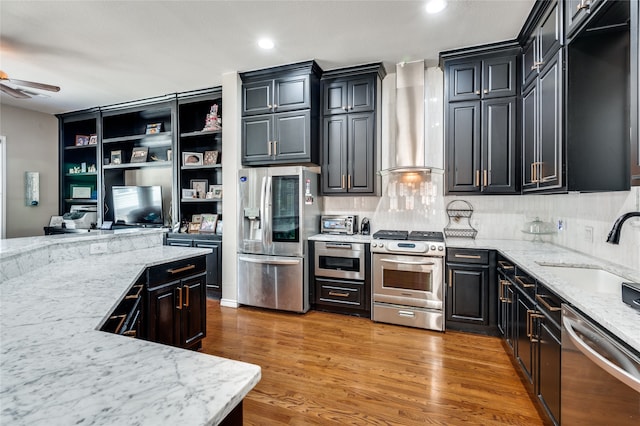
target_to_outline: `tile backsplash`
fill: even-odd
[[[381,229],[431,230],[444,228],[447,224],[446,205],[453,200],[466,200],[472,205],[474,211],[470,220],[473,227],[478,230],[477,239],[503,239],[532,240],[533,236],[522,232],[526,223],[537,218],[552,223],[558,233],[542,236],[543,241],[561,246],[640,271],[640,218],[632,218],[623,224],[619,246],[605,242],[607,236],[617,218],[624,213],[631,211],[640,211],[640,188],[636,187],[628,191],[597,193],[576,193],[543,195],[439,197],[427,210],[389,212],[386,197],[324,197],[324,214],[357,214],[359,218],[366,217],[371,219],[372,232]],[[434,176],[434,184],[441,185],[440,176]],[[387,194],[387,188],[383,188],[383,194]],[[562,229],[558,230],[559,221]]]

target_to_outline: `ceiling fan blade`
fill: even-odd
[[[0,84],[0,91],[1,91],[15,98],[23,99],[26,98],[30,98],[30,96],[18,90],[12,88],[1,83]]]
[[[7,80],[16,85],[29,87],[49,91],[56,92],[60,91],[60,87],[46,84],[28,81],[20,80],[10,78]]]

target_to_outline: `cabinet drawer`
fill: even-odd
[[[166,263],[148,268],[147,273],[147,280],[149,288],[151,288],[163,283],[181,279],[185,277],[206,272],[206,261],[205,256],[199,256],[193,258],[185,259]]]
[[[364,300],[364,284],[359,282],[339,281],[326,280],[315,278],[318,285],[318,303],[346,306],[354,308],[364,308],[363,304]]]
[[[513,282],[516,287],[528,295],[532,300],[535,299],[536,287],[536,280],[530,276],[524,271],[516,267],[516,271],[513,278]]]
[[[485,250],[467,249],[451,248],[447,248],[447,262],[454,263],[481,264],[485,265],[489,264],[489,252]]]
[[[190,239],[176,238],[166,238],[166,245],[172,246],[191,247],[192,245],[192,240]]]

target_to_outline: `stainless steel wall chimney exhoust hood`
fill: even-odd
[[[380,174],[414,172],[429,173],[433,170],[442,170],[436,165],[438,161],[429,159],[425,148],[425,61],[415,61],[413,62],[403,62],[396,65],[396,133],[395,143],[391,144],[390,160],[389,168],[382,170]]]

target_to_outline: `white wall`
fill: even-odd
[[[25,109],[0,105],[0,134],[6,136],[6,177],[6,238],[43,235],[43,227],[48,225],[51,215],[58,215],[58,193],[59,189],[58,168],[58,121],[55,116],[31,111]],[[35,171],[40,173],[40,200],[38,206],[27,206],[25,202],[25,171]]]

